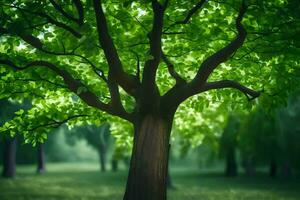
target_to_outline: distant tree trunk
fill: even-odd
[[[171,189],[175,189],[175,187],[174,187],[170,173],[170,169],[169,164],[170,156],[171,150],[170,152],[171,148],[171,146],[169,143],[168,156],[167,171],[167,178],[166,182],[167,184],[167,188]]]
[[[12,178],[15,176],[16,172],[16,145],[17,141],[16,138],[5,138],[4,141],[4,148],[3,165],[3,169],[2,176],[8,178]]]
[[[39,174],[43,174],[45,171],[45,159],[44,144],[39,144],[37,148],[37,162],[38,164],[37,169],[37,173]]]
[[[105,172],[106,170],[106,150],[107,152],[106,147],[106,146],[107,145],[103,144],[99,146],[98,151],[99,158],[100,164],[100,168],[102,172]]]
[[[287,179],[291,178],[292,174],[292,169],[290,164],[287,160],[286,163],[285,161],[282,167],[282,174],[283,178]]]
[[[167,177],[167,188],[171,189],[175,189],[174,185],[173,184],[171,176],[169,172],[169,168],[168,170]]]
[[[244,161],[244,167],[246,175],[250,177],[255,175],[256,173],[255,169],[254,162],[253,158],[246,158]]]
[[[277,170],[278,166],[277,168],[277,163],[275,159],[271,159],[270,164],[269,173],[270,177],[275,178],[277,174]]]
[[[126,190],[124,200],[166,200],[167,189],[166,184],[169,142],[170,131],[171,123],[156,116],[146,116],[140,118],[140,120],[135,126],[135,134],[131,160],[130,164],[129,175],[127,181]]]
[[[116,159],[112,159],[111,163],[112,167],[112,171],[115,172],[119,171],[118,170],[118,160]]]
[[[233,177],[237,175],[237,168],[236,157],[235,148],[233,147],[232,149],[228,150],[226,157],[226,163],[225,172],[225,176],[229,177]]]

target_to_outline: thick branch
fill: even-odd
[[[247,33],[241,22],[246,11],[246,6],[244,0],[240,8],[239,13],[236,19],[236,28],[238,32],[237,37],[227,45],[212,55],[207,58],[201,65],[194,79],[190,82],[180,87],[174,87],[165,94],[162,99],[162,104],[166,104],[165,106],[169,107],[172,111],[176,110],[180,103],[187,99],[189,97],[202,92],[208,78],[213,71],[217,67],[222,63],[227,61],[243,44],[246,38]],[[171,104],[167,102],[173,102]]]
[[[118,116],[130,121],[131,119],[130,115],[123,110],[118,110],[115,108],[111,108],[110,104],[106,104],[100,101],[98,97],[92,92],[87,89],[84,84],[79,81],[74,79],[67,71],[59,68],[53,64],[49,62],[45,61],[34,61],[29,63],[23,67],[20,67],[15,64],[11,61],[6,59],[2,60],[0,60],[0,64],[4,64],[10,66],[15,69],[18,70],[24,70],[30,68],[30,67],[39,66],[45,67],[51,70],[57,74],[62,77],[65,83],[68,87],[70,91],[74,92],[76,94],[87,104],[92,107],[99,109],[108,113],[114,115]],[[79,93],[79,88],[85,88],[85,91],[83,91]]]
[[[186,83],[186,80],[185,80],[175,71],[174,66],[165,54],[162,51],[162,58],[163,60],[166,64],[168,68],[169,73],[176,81],[176,85],[180,85]]]
[[[93,0],[93,4],[96,17],[97,29],[99,38],[99,42],[101,46],[104,51],[105,56],[109,66],[109,68],[112,78],[114,78],[117,82],[127,93],[133,95],[135,98],[137,94],[137,88],[139,84],[136,80],[135,77],[124,72],[121,61],[117,52],[116,47],[115,47],[112,39],[109,34],[106,20],[103,9],[101,4],[101,0]]]
[[[118,85],[111,72],[110,70],[108,77],[108,79],[107,83],[111,98],[110,104],[111,108],[114,112],[125,113],[127,113],[126,112],[122,104],[121,98]]]
[[[236,20],[236,28],[238,32],[238,33],[235,39],[223,48],[218,51],[209,57],[201,64],[200,68],[197,73],[196,77],[194,79],[191,83],[192,88],[193,87],[200,87],[205,83],[209,76],[217,66],[218,66],[222,63],[228,60],[232,54],[234,54],[243,44],[246,38],[247,33],[241,22],[246,11],[246,6],[244,2],[243,2]]]
[[[66,52],[65,50],[65,48],[63,52],[55,52],[47,50],[44,48],[44,44],[36,37],[32,35],[20,34],[19,37],[32,46],[38,50],[40,50],[40,51],[51,55],[60,56],[73,56],[78,57],[84,61],[91,66],[95,74],[105,82],[107,83],[107,79],[104,73],[104,71],[99,68],[94,64],[86,57],[82,55],[74,53],[76,49],[74,49],[70,52]],[[0,34],[8,34],[12,35],[12,34],[8,32],[9,31],[1,27],[0,28]]]
[[[147,96],[146,99],[152,99],[158,96],[159,96],[158,91],[155,84],[156,72],[158,68],[160,62],[161,56],[161,46],[162,46],[161,42],[163,23],[164,11],[164,7],[160,5],[157,1],[152,1],[152,8],[154,13],[152,29],[148,36],[149,36],[150,50],[150,54],[151,58],[145,62],[145,67],[144,67],[142,84],[143,90],[147,92],[147,94],[142,94]]]
[[[233,88],[239,90],[244,93],[248,100],[252,100],[260,96],[261,93],[257,91],[251,89],[245,86],[244,86],[237,82],[230,80],[223,80],[219,81],[211,82],[206,83],[202,91],[208,91],[214,89],[231,88]]]

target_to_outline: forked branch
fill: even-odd
[[[246,38],[247,33],[245,29],[242,24],[242,20],[246,12],[247,8],[244,0],[243,0],[242,4],[239,10],[238,17],[237,15],[236,22],[237,36],[230,43],[207,58],[201,65],[196,75],[192,81],[179,87],[173,87],[163,96],[162,101],[173,110],[176,110],[180,103],[192,96],[203,92],[205,87],[207,87],[207,81],[211,73],[222,63],[226,62],[243,44]],[[238,85],[236,85],[228,82],[223,83],[221,82],[223,86],[224,85],[233,87]],[[249,89],[250,95],[251,93],[256,97],[258,93],[253,93]],[[166,102],[173,102],[171,105]],[[208,84],[209,87],[213,85]],[[239,87],[238,88],[243,89]]]
[[[240,83],[230,80],[223,80],[219,81],[211,82],[206,83],[202,91],[208,91],[214,89],[231,88],[237,89],[238,90],[244,93],[247,98],[249,101],[254,99],[260,96],[261,92],[253,90],[245,86],[240,84]]]
[[[150,48],[150,57],[145,63],[142,79],[142,86],[144,91],[147,91],[147,94],[145,94],[147,99],[158,96],[158,93],[156,89],[156,84],[155,82],[156,74],[161,58],[162,40],[161,42],[162,34],[163,22],[165,7],[160,4],[157,0],[152,0],[153,20],[152,24],[152,28],[148,35]]]
[[[233,54],[242,46],[246,38],[247,33],[246,30],[241,23],[247,9],[244,0],[240,8],[239,13],[236,19],[236,28],[238,32],[236,38],[223,48],[207,58],[201,65],[194,79],[191,83],[191,87],[202,87],[203,85],[207,80],[210,75],[214,70],[217,67],[222,63],[226,62],[230,57]]]
[[[129,94],[135,97],[136,97],[137,93],[137,89],[139,84],[136,79],[135,76],[129,74],[124,71],[123,68],[121,61],[116,48],[110,35],[109,34],[108,27],[105,15],[102,7],[102,3],[101,0],[93,0],[94,12],[95,12],[99,42],[104,52],[107,61],[109,66],[109,72],[119,85]]]
[[[174,68],[174,66],[167,56],[162,52],[162,58],[165,63],[166,64],[170,75],[175,79],[176,83],[176,85],[178,85],[185,84],[186,82],[186,80],[185,80],[178,74]]]

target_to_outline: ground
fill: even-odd
[[[126,174],[125,170],[115,173],[111,172],[101,173],[96,164],[47,164],[47,173],[43,175],[38,175],[34,174],[35,166],[18,166],[18,175],[15,179],[11,180],[0,178],[0,200],[121,200],[125,187]],[[286,180],[280,179],[272,179],[263,174],[255,178],[250,178],[242,176],[235,178],[228,178],[222,177],[221,173],[213,172],[205,172],[194,169],[189,169],[176,168],[172,170],[173,182],[177,189],[168,191],[169,200],[300,200],[300,183],[299,179]]]

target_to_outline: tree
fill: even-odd
[[[37,149],[37,172],[38,174],[42,174],[45,173],[46,168],[45,165],[45,155],[44,144],[38,144]]]
[[[8,178],[13,178],[16,174],[16,154],[17,142],[16,137],[12,137],[7,135],[2,137],[3,139],[3,167],[2,176]],[[16,109],[16,105],[15,105],[8,101],[2,100],[0,102],[1,111],[0,112],[0,124],[1,124],[13,117],[13,113]]]
[[[96,150],[99,156],[99,158],[100,168],[102,172],[106,171],[107,157],[107,152],[109,143],[110,131],[110,126],[108,123],[104,123],[99,127],[91,125],[87,126],[77,127],[76,128],[72,130],[72,134],[80,138],[84,138],[87,142],[90,145]]]
[[[4,145],[3,154],[4,152],[3,159],[3,167],[2,176],[8,178],[13,178],[16,174],[16,148],[17,142],[16,138],[5,138],[4,141]]]
[[[299,171],[299,151],[300,153],[299,142],[300,133],[299,130],[299,121],[300,117],[299,113],[300,111],[299,102],[300,100],[299,95],[299,91],[298,91],[290,96],[287,107],[282,108],[278,109],[276,119],[276,123],[278,130],[278,136],[277,141],[278,147],[280,151],[278,157],[278,159],[281,165],[281,170],[283,178],[289,178],[293,175],[293,170],[298,169]]]
[[[136,1],[130,0],[121,2],[94,0],[71,0],[60,3],[54,0],[32,1],[8,1],[1,3],[1,21],[0,28],[1,40],[6,42],[1,47],[1,70],[7,74],[2,77],[2,98],[32,98],[33,108],[25,112],[21,111],[15,119],[3,126],[3,130],[22,129],[24,136],[34,144],[46,139],[48,129],[56,127],[66,122],[73,123],[87,122],[101,124],[102,118],[109,118],[106,114],[122,118],[134,126],[132,157],[124,200],[143,199],[166,200],[166,181],[169,140],[175,113],[180,104],[191,97],[211,90],[230,88],[240,91],[251,101],[261,94],[240,83],[244,83],[258,89],[264,86],[256,78],[265,76],[271,71],[270,60],[265,59],[261,61],[257,49],[247,52],[255,43],[256,33],[261,27],[265,28],[278,12],[286,6],[283,1],[265,2],[256,5],[251,0],[248,7],[245,1],[231,1],[222,3],[211,1],[166,1],[150,0]],[[259,8],[271,8],[268,13],[256,18]],[[252,31],[249,43],[245,44],[247,33],[246,28]],[[261,71],[262,75],[256,76],[262,64],[267,64],[268,68]],[[249,69],[233,67],[242,64],[249,64]],[[246,63],[248,54],[254,55],[254,59]],[[234,93],[233,99],[241,99],[241,95]],[[232,95],[226,91],[227,99],[232,99]],[[247,11],[247,16],[245,20],[246,27],[242,22]]]
[[[275,177],[277,171],[278,159],[280,152],[278,146],[278,131],[275,127],[275,116],[265,112],[262,107],[258,107],[258,108],[248,115],[243,118],[239,132],[238,142],[242,157],[245,170],[247,175],[253,176],[255,172],[255,166],[259,164],[269,165],[269,173],[271,177]],[[278,108],[272,108],[275,110]]]
[[[228,119],[228,121],[223,133],[221,137],[220,144],[221,147],[220,150],[221,155],[225,157],[226,166],[225,169],[225,175],[229,177],[232,177],[237,175],[237,164],[236,157],[237,141],[237,137],[239,125],[239,121],[238,116],[235,116],[231,115]]]

